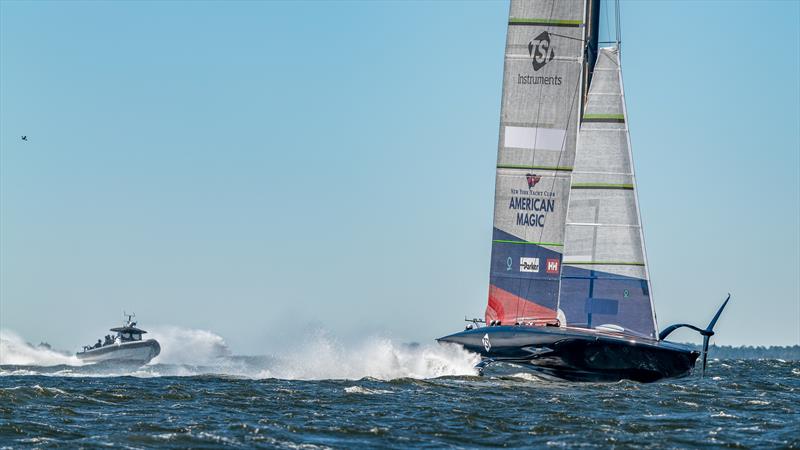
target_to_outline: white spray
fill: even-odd
[[[25,340],[10,330],[0,330],[0,365],[34,365],[43,366],[66,365],[80,365],[80,361],[73,355],[64,354],[42,346],[33,346],[25,341]]]
[[[324,331],[313,332],[307,340],[276,355],[251,357],[232,355],[223,337],[209,331],[168,326],[155,326],[147,337],[158,340],[162,349],[161,354],[147,366],[128,374],[145,377],[166,375],[175,376],[189,376],[203,374],[231,375],[252,378],[270,378],[307,380],[372,378],[386,380],[401,378],[425,379],[446,376],[467,376],[476,374],[474,367],[481,357],[453,344],[399,344],[386,337],[371,337],[357,343],[345,345]],[[79,365],[77,358],[46,349],[31,346],[14,333],[3,331],[0,349],[0,365],[52,366],[62,364]],[[90,366],[85,366],[79,371],[60,371],[52,374],[64,376],[112,376],[125,374],[104,372],[93,373]]]
[[[449,344],[412,345],[398,344],[387,338],[373,337],[352,346],[345,346],[323,332],[318,332],[312,339],[276,359],[275,364],[257,375],[261,378],[301,379],[311,380],[322,379],[359,379],[367,377],[385,380],[400,378],[414,378],[421,379],[449,376],[476,375],[474,367],[481,359],[478,355],[465,351],[461,347]]]
[[[156,364],[191,364],[196,365],[214,363],[223,357],[230,356],[231,352],[222,337],[212,332],[204,330],[182,328],[173,326],[156,326],[151,328],[150,333],[146,336],[157,340],[161,347],[161,354],[151,363]]]

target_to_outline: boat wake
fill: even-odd
[[[161,353],[154,359],[153,364],[204,364],[213,363],[220,359],[231,355],[232,353],[222,337],[210,331],[195,329],[190,329],[173,326],[152,326],[149,336],[161,344]]]
[[[476,375],[474,367],[481,358],[477,355],[463,350],[460,346],[432,344],[427,345],[413,344],[398,344],[387,338],[374,337],[351,346],[345,346],[325,333],[318,334],[284,357],[276,358],[274,366],[265,368],[257,377],[261,378],[302,379],[312,380],[327,379],[352,379],[373,378],[383,380],[406,378],[426,379],[447,376]]]
[[[115,364],[83,364],[73,356],[46,348],[33,346],[11,331],[2,331],[0,346],[0,375],[36,375],[85,377],[120,376],[152,377],[169,376],[223,376],[259,379],[271,378],[293,380],[358,379],[368,378],[387,380],[403,378],[426,379],[448,376],[476,376],[474,368],[480,357],[464,350],[460,346],[433,344],[399,344],[388,338],[373,337],[352,345],[343,344],[326,332],[319,332],[300,344],[279,354],[250,356],[232,354],[223,337],[209,331],[176,327],[153,327],[150,335],[161,343],[162,353],[148,365],[140,367],[126,367]]]
[[[44,345],[35,346],[27,342],[21,337],[9,330],[0,330],[0,366],[10,365],[31,366],[42,366],[65,365],[79,366],[82,363],[73,355],[63,352],[56,351]]]

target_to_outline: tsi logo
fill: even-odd
[[[529,53],[532,60],[532,64],[534,71],[537,71],[554,58],[555,54],[551,44],[549,32],[545,31],[529,42],[528,47]]]
[[[519,267],[520,272],[530,272],[539,273],[539,258],[521,257]]]
[[[559,260],[557,259],[549,259],[549,257],[546,261],[546,272],[549,274],[558,274],[559,272]]]

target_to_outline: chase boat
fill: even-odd
[[[128,315],[127,320],[123,326],[109,329],[116,335],[106,335],[104,340],[98,339],[97,343],[88,346],[84,346],[82,351],[76,353],[76,357],[87,363],[109,363],[141,366],[146,364],[160,354],[160,344],[154,339],[142,340],[142,335],[148,332],[137,327],[137,322],[132,321],[133,315]]]
[[[670,333],[684,326],[703,335],[702,367],[705,372],[708,343],[727,299],[705,329],[685,324],[672,325],[658,332],[640,213],[622,78],[618,2],[605,1],[606,14],[601,14],[601,0],[511,0],[506,41],[500,131],[498,148],[488,303],[484,319],[473,319],[466,330],[440,338],[441,342],[455,343],[482,356],[479,373],[500,362],[530,368],[546,376],[575,381],[611,381],[630,379],[644,382],[689,375],[701,353],[691,346],[665,341]],[[616,30],[616,40],[601,42],[612,46],[599,47],[600,17],[607,17],[612,4],[617,4],[611,34]]]

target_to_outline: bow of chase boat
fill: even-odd
[[[129,315],[127,321],[123,326],[109,329],[116,335],[106,335],[104,340],[98,339],[97,343],[90,346],[84,346],[82,351],[76,353],[76,357],[87,363],[105,363],[143,366],[160,354],[161,348],[159,343],[154,339],[142,340],[142,335],[148,332],[137,327],[137,323],[131,320],[133,316]]]

